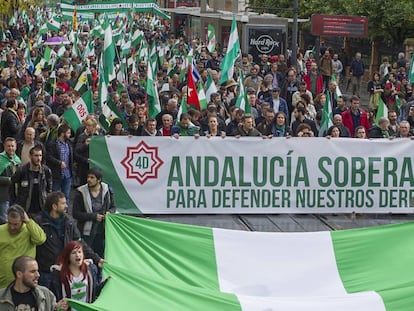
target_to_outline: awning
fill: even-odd
[[[99,13],[105,12],[112,13],[117,13],[130,11],[137,12],[150,12],[157,15],[162,18],[170,20],[171,18],[169,15],[159,8],[159,6],[151,0],[143,0],[135,1],[129,0],[125,0],[120,2],[114,1],[91,1],[86,4],[82,4],[76,5],[77,14],[81,14],[82,12],[89,13]],[[72,4],[62,2],[60,5],[63,14],[73,13],[74,9],[74,5]]]

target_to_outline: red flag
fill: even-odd
[[[187,104],[190,105],[199,110],[201,110],[197,90],[197,88],[194,81],[192,73],[192,67],[191,63],[188,67],[187,79],[188,83],[187,96]]]
[[[72,27],[73,31],[77,31],[77,17],[76,4],[74,7],[74,11],[72,21]]]

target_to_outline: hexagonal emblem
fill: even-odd
[[[127,147],[126,157],[121,161],[122,166],[126,169],[126,179],[136,179],[141,185],[145,183],[148,179],[154,179],[158,178],[158,169],[165,163],[158,157],[158,147],[151,147],[147,145],[143,140],[137,146],[133,147]]]

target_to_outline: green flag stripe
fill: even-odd
[[[121,269],[108,263],[104,266],[105,274],[111,276],[104,288],[105,293],[100,296],[97,302],[93,306],[71,300],[70,305],[74,307],[79,311],[94,310],[106,310],[108,306],[112,306],[112,310],[130,310],[132,301],[137,301],[136,308],[148,311],[168,311],[172,310],[189,311],[209,311],[213,310],[230,311],[241,311],[240,304],[235,295],[231,294],[217,292],[205,289],[188,286],[183,284],[150,278],[144,275],[135,273],[131,274],[131,270]],[[110,292],[110,295],[104,295]]]
[[[131,217],[118,215],[106,218],[106,257],[111,259],[111,264],[120,267],[138,266],[141,272],[151,278],[162,279],[181,282],[193,286],[214,290],[219,290],[219,286],[212,229],[203,227],[187,226],[171,223],[142,219],[138,219]]]
[[[350,293],[365,291],[375,291],[379,293],[383,299],[388,311],[393,311],[410,310],[414,305],[414,295],[411,294],[407,295],[408,292],[414,293],[414,284],[413,280],[414,270],[414,223],[405,223],[371,228],[337,231],[331,232],[338,269],[346,290]]]
[[[106,142],[106,137],[102,136],[93,136],[91,142],[89,146],[90,150],[90,154],[95,154],[100,155],[98,164],[92,157],[91,160],[91,166],[105,168],[104,181],[111,185],[117,185],[117,192],[113,195],[117,195],[116,199],[117,205],[122,206],[127,206],[131,210],[132,207],[137,207],[137,213],[141,213],[137,204],[137,202],[133,202],[128,192],[125,188],[114,167]]]

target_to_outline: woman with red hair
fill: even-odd
[[[67,243],[57,260],[57,264],[50,267],[53,274],[51,286],[51,290],[55,295],[58,301],[63,298],[69,298],[88,303],[92,302],[95,298],[96,280],[96,266],[94,266],[92,262],[84,258],[83,246],[82,243],[76,241],[72,241]]]

